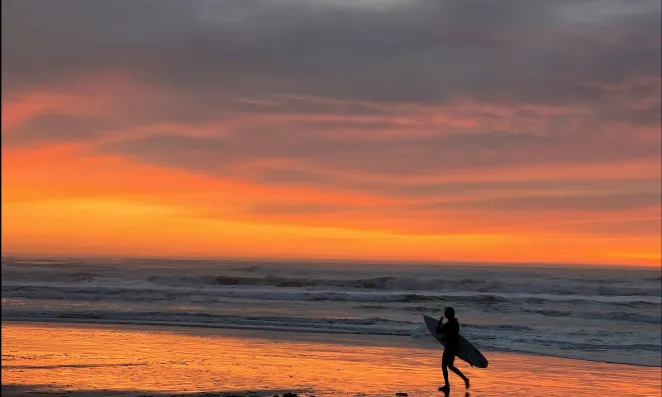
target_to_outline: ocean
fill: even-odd
[[[280,331],[293,340],[303,333],[321,333],[330,341],[347,334],[366,334],[390,346],[401,337],[431,349],[441,348],[429,334],[422,320],[423,315],[440,316],[445,306],[453,306],[461,325],[461,333],[489,358],[489,352],[510,352],[655,367],[662,366],[662,338],[661,334],[662,284],[659,271],[640,269],[554,268],[465,265],[377,264],[131,259],[68,259],[3,257],[2,262],[2,321],[73,322],[152,325],[165,327],[182,326]]]

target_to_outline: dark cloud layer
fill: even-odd
[[[88,1],[70,0],[58,3],[29,0],[3,1],[2,54],[3,93],[35,84],[57,83],[68,78],[105,69],[126,69],[142,80],[169,87],[185,95],[198,95],[210,90],[217,94],[252,95],[294,93],[349,99],[397,102],[439,102],[460,94],[484,98],[508,97],[523,101],[550,103],[602,100],[608,94],[602,86],[620,82],[631,76],[659,76],[660,6],[658,1],[640,1],[635,8],[628,1],[556,1],[534,2],[510,0],[496,2],[471,0],[394,2],[390,7],[377,0],[360,7],[344,1],[171,1]]]

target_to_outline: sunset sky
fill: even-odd
[[[457,261],[659,265],[661,253],[661,76],[660,1],[398,0],[111,0],[2,0],[2,252],[6,255],[77,255]]]

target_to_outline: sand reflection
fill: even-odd
[[[368,337],[349,338],[344,344],[327,343],[323,334],[305,341],[291,341],[257,337],[266,333],[195,329],[190,330],[136,327],[67,326],[5,323],[3,327],[2,350],[2,385],[29,386],[40,385],[49,390],[84,390],[88,393],[106,390],[142,391],[153,394],[261,390],[266,396],[293,390],[302,395],[335,396],[394,396],[396,392],[407,392],[409,396],[442,396],[437,389],[443,382],[439,365],[440,351],[411,347],[384,347],[371,344]],[[501,354],[490,354],[490,369],[461,368],[472,380],[471,397],[512,395],[531,396],[601,396],[607,393],[622,396],[660,395],[659,368],[614,365],[548,358]],[[453,388],[448,396],[468,396],[460,380],[451,378]]]

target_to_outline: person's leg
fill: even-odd
[[[468,389],[469,387],[469,379],[458,369],[453,365],[452,364],[448,366],[450,370],[454,372],[456,374],[461,378],[462,378],[465,383],[466,388]]]
[[[449,386],[448,374],[447,365],[445,362],[442,362],[442,369],[443,377],[445,382],[445,386]]]
[[[452,364],[452,361],[449,360],[449,355],[447,351],[444,351],[444,353],[442,356],[442,371],[445,383],[445,385],[444,386],[439,388],[440,391],[445,391],[445,392],[450,390],[450,386],[448,376],[448,369],[449,363]]]

